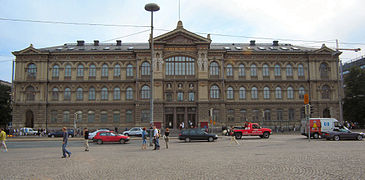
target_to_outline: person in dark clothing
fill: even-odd
[[[166,128],[166,130],[164,136],[163,136],[165,141],[166,147],[166,149],[168,149],[169,135],[170,131],[169,133],[169,128]]]
[[[87,128],[88,127],[85,127],[83,133],[84,137],[84,141],[85,151],[89,151],[89,147],[88,140],[89,132]]]
[[[118,134],[118,129],[119,128],[115,127],[115,134]]]
[[[68,135],[67,128],[65,127],[62,128],[63,133],[63,137],[62,150],[63,154],[62,158],[66,158],[66,152],[68,155],[68,157],[70,157],[72,153],[70,152],[66,149],[68,140]]]

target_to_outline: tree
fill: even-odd
[[[0,127],[4,127],[11,121],[12,117],[11,112],[12,112],[11,103],[11,87],[1,84],[0,85]]]
[[[351,68],[349,73],[345,78],[345,96],[343,110],[344,108],[344,118],[346,121],[357,122],[360,124],[358,125],[364,126],[365,124],[365,69],[362,69],[356,66],[356,67]]]

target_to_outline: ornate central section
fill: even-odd
[[[165,66],[166,67],[165,74],[169,76],[173,76],[174,75],[179,76],[183,76],[188,75],[186,76],[191,76],[195,75],[195,59],[191,58],[192,57],[180,56],[174,56],[166,59],[165,60],[166,63]]]

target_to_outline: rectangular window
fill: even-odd
[[[69,120],[70,117],[69,116],[69,111],[64,111],[63,116],[63,122],[69,122],[70,118]]]
[[[266,121],[270,121],[271,119],[271,111],[269,110],[265,110],[264,113],[264,120]]]
[[[94,122],[95,120],[95,113],[89,113],[88,116],[88,122]]]
[[[183,94],[185,93],[182,92],[178,92],[177,95],[177,101],[183,101],[184,99],[183,95],[184,96]]]
[[[283,119],[283,110],[279,109],[277,111],[277,121],[282,121]]]
[[[172,93],[170,92],[166,92],[166,101],[171,102],[172,100]]]
[[[116,122],[114,123],[120,122],[120,113],[118,112],[114,112],[113,117],[113,122]]]
[[[252,113],[252,118],[253,122],[258,122],[259,120],[259,110],[255,109],[252,111],[253,115]]]
[[[189,101],[191,102],[195,101],[195,99],[194,94],[195,96],[194,92],[189,92]]]
[[[126,122],[133,122],[133,114],[132,110],[127,110],[126,113]]]
[[[144,122],[149,122],[150,120],[150,110],[142,110],[141,117],[141,121]]]
[[[245,122],[246,120],[246,110],[245,109],[241,109],[240,112],[240,120],[241,122]]]
[[[234,110],[233,109],[229,109],[227,112],[227,118],[228,122],[234,122]]]
[[[108,117],[106,112],[102,112],[100,118],[102,123],[103,122],[107,122],[108,121]]]
[[[213,121],[218,122],[220,122],[220,117],[219,110],[215,109],[213,111]]]
[[[56,123],[57,121],[57,112],[58,111],[54,110],[52,111],[51,112],[51,122]]]
[[[294,109],[289,109],[288,113],[289,115],[289,121],[294,121]]]

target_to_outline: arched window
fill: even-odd
[[[93,87],[89,89],[89,100],[95,100],[95,87],[94,89]]]
[[[59,97],[59,92],[58,88],[53,88],[52,91],[52,100],[57,101],[58,101]]]
[[[59,66],[58,65],[54,65],[52,69],[52,77],[59,77]]]
[[[108,116],[107,111],[101,111],[100,116],[100,121],[104,123],[106,123],[108,120]]]
[[[77,71],[77,76],[79,77],[83,77],[84,75],[84,66],[80,64],[79,66],[78,64]]]
[[[133,89],[130,87],[129,86],[126,90],[126,99],[128,100],[132,100],[133,98]]]
[[[304,99],[304,96],[305,92],[304,87],[300,87],[299,90],[299,97],[300,99]]]
[[[293,72],[292,67],[289,63],[286,67],[286,76],[288,77],[292,77],[293,76]]]
[[[69,122],[70,120],[70,112],[68,111],[64,111],[63,114],[63,122]]]
[[[108,65],[107,64],[103,64],[102,66],[102,70],[101,75],[103,77],[108,77]]]
[[[129,77],[133,76],[133,65],[129,64],[127,66],[126,72],[126,76]]]
[[[115,77],[119,77],[121,73],[120,65],[118,64],[117,63],[114,67],[114,75]]]
[[[245,99],[246,97],[246,92],[244,87],[240,87],[239,91],[239,95],[240,99]]]
[[[146,85],[145,84],[142,88],[141,94],[141,98],[144,99],[150,99],[151,92],[150,91],[150,87]]]
[[[240,64],[239,67],[239,76],[243,76],[241,77],[245,76],[245,68],[244,64]]]
[[[88,111],[88,122],[94,122],[95,120],[95,112],[93,111]]]
[[[35,99],[35,90],[33,86],[29,86],[25,89],[26,93],[26,100],[29,101],[34,101]]]
[[[83,89],[82,88],[78,88],[76,92],[76,100],[83,100]]]
[[[274,75],[277,76],[281,76],[281,68],[279,64],[276,64],[274,70]]]
[[[101,89],[101,100],[108,100],[108,89],[105,87]]]
[[[90,64],[89,71],[89,76],[91,77],[95,77],[96,75],[96,67],[93,63],[91,66]]]
[[[322,93],[321,91],[322,99],[330,99],[330,90],[329,86],[325,85],[322,87]]]
[[[254,99],[258,99],[258,91],[256,87],[253,87],[251,90],[251,98]]]
[[[302,64],[299,64],[298,67],[298,77],[303,77],[304,75],[304,68]]]
[[[165,74],[168,75],[194,75],[195,73],[195,59],[189,57],[181,56],[173,56],[175,57],[170,57],[166,59],[165,60]]]
[[[270,121],[271,119],[271,110],[270,109],[266,109],[264,112],[264,120],[266,121]]]
[[[71,77],[71,65],[67,64],[65,67],[65,77]]]
[[[115,89],[114,87],[113,99],[116,100],[120,100],[120,88],[116,87]]]
[[[289,99],[293,99],[294,97],[294,92],[292,87],[288,87],[287,90],[287,98]]]
[[[37,69],[36,65],[32,63],[33,64],[29,64],[27,67],[27,73],[29,77],[34,77],[32,78],[36,77]]]
[[[263,69],[262,73],[263,71],[263,76],[266,77],[270,76],[269,75],[269,66],[266,64],[263,65]]]
[[[71,89],[69,88],[65,88],[64,95],[64,100],[70,100],[71,98]]]
[[[233,99],[234,97],[234,92],[232,87],[228,87],[227,90],[227,99]]]
[[[219,66],[217,62],[212,62],[210,65],[210,75],[219,75]]]
[[[328,78],[328,73],[329,69],[327,64],[325,63],[321,63],[320,66],[320,74],[321,78]]]
[[[141,74],[144,75],[150,75],[150,63],[148,62],[143,62],[142,65],[141,70]]]
[[[269,87],[264,87],[264,99],[270,99],[270,91]]]
[[[226,68],[227,68],[226,71],[227,74],[225,75],[229,76],[233,76],[233,68],[231,64],[228,64]]]
[[[276,87],[275,92],[276,99],[281,99],[282,98],[282,94],[281,96],[282,92],[280,87]]]
[[[255,64],[252,64],[250,68],[250,71],[251,77],[256,77],[257,75],[257,69]]]
[[[214,85],[212,87],[211,85],[210,92],[210,98],[214,99],[218,99],[220,96],[220,90],[218,86]]]

